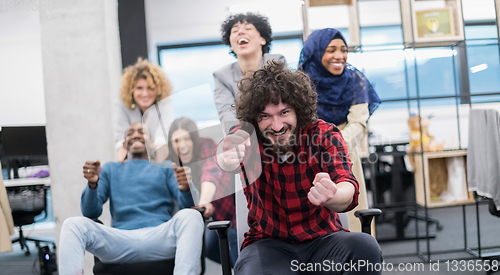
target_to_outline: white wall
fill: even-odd
[[[0,126],[13,125],[45,125],[46,122],[42,67],[39,15],[38,11],[23,11],[0,11],[0,77],[1,81],[0,90]]]

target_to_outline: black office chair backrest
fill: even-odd
[[[34,218],[44,212],[47,214],[46,190],[45,186],[41,185],[37,185],[33,186],[28,186],[15,188],[11,188],[8,192],[8,196],[9,202],[11,209],[14,222],[15,226],[22,226],[34,223]]]

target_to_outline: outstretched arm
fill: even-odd
[[[312,204],[317,205],[322,205],[336,212],[343,212],[348,211],[357,206],[359,193],[359,184],[352,173],[352,166],[347,149],[346,143],[340,134],[338,128],[332,125],[330,130],[323,136],[321,151],[321,156],[325,156],[322,162],[321,172],[316,174],[311,188],[308,197]]]
[[[241,163],[245,157],[246,150],[246,146],[250,146],[250,135],[249,133],[241,129],[231,134],[226,135],[223,141],[218,145],[217,150],[216,161],[220,168],[227,172],[232,172],[239,168]]]
[[[326,207],[335,212],[341,212],[345,211],[352,202],[355,190],[353,184],[349,182],[340,182],[336,184],[330,179],[330,175],[327,173],[317,173],[313,183],[314,186],[309,190],[308,197],[312,204],[317,205],[322,205]]]
[[[85,217],[92,218],[98,218],[102,213],[102,207],[104,203],[108,200],[109,196],[109,172],[107,168],[103,166],[103,170],[101,173],[101,168],[100,161],[99,160],[95,161],[87,161],[83,167],[83,172],[84,178],[88,181],[87,185],[82,194],[81,199],[81,209],[82,213]]]

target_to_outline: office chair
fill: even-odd
[[[228,238],[227,229],[230,227],[231,223],[230,221],[217,221],[208,223],[208,229],[217,231],[219,238],[219,243],[221,260],[222,272],[223,275],[231,275],[231,264],[229,250]],[[379,215],[383,212],[379,209],[372,208],[372,209],[359,210],[355,212],[355,216],[359,218],[361,223],[362,228],[362,232],[367,234],[371,234],[371,223],[374,217]]]
[[[371,190],[374,194],[374,206],[389,210],[391,208],[401,208],[407,206],[411,206],[416,204],[414,185],[414,173],[407,170],[404,159],[406,152],[406,143],[394,143],[374,146],[375,152],[369,155],[368,159],[377,161],[363,161],[367,188]],[[406,240],[414,238],[405,236],[405,229],[412,219],[425,221],[429,224],[435,224],[438,231],[443,228],[439,220],[406,209],[407,210],[398,210],[388,211],[377,221],[382,222],[394,222],[396,229],[396,237],[384,239],[378,241]],[[386,201],[383,195],[386,190],[390,190],[390,200]],[[392,158],[392,162],[387,161],[384,157]],[[389,217],[387,212],[393,212],[393,215]],[[429,237],[436,237],[432,235]]]
[[[238,247],[241,247],[244,238],[244,234],[249,228],[247,222],[248,211],[246,198],[242,189],[241,188],[241,178],[237,175],[235,175],[235,200],[238,243]],[[223,272],[222,275],[231,275],[231,265],[227,230],[231,225],[231,221],[213,221],[208,224],[208,230],[216,230],[219,238],[219,243],[221,264]],[[360,219],[362,232],[369,234],[371,234],[371,222],[375,216],[378,216],[383,212],[379,209],[363,209],[355,212],[355,216]],[[347,213],[338,213],[342,224],[344,228],[349,229],[348,217]]]
[[[12,188],[8,188],[10,189],[8,193],[9,201],[11,208],[14,225],[19,228],[19,237],[13,239],[11,243],[15,243],[19,242],[22,250],[25,250],[25,255],[28,256],[31,254],[26,242],[30,241],[35,242],[37,248],[40,248],[40,243],[47,243],[52,244],[54,251],[56,247],[55,242],[51,241],[33,238],[24,237],[23,226],[29,225],[35,223],[35,217],[39,215],[43,212],[45,212],[45,219],[47,216],[47,188],[43,185],[34,185],[32,186],[27,186]]]
[[[173,274],[175,263],[175,258],[159,261],[153,261],[136,263],[118,264],[106,264],[101,262],[98,257],[94,257],[95,265],[94,263],[93,273],[96,275],[135,275],[139,274],[158,275],[168,275]],[[203,241],[201,259],[201,273],[199,274],[204,274],[205,270],[205,239],[203,235]],[[200,213],[205,221],[206,221],[203,215],[206,209],[202,207],[203,208],[197,209]],[[103,224],[99,219],[93,219],[94,221]]]

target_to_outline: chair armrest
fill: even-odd
[[[373,208],[369,209],[359,210],[354,213],[354,215],[360,219],[361,224],[363,233],[371,234],[371,223],[373,219],[373,217],[381,215],[382,211],[376,208]]]
[[[208,229],[213,230],[217,230],[217,231],[221,230],[225,230],[229,228],[231,225],[231,221],[213,221],[215,222],[210,222],[208,225]]]
[[[228,234],[227,230],[231,225],[231,221],[215,221],[208,224],[208,229],[212,230],[216,230],[218,235],[219,240],[220,254],[222,270],[222,275],[231,275],[231,266],[229,250],[228,238]]]
[[[373,217],[378,216],[382,214],[382,212],[380,209],[376,208],[373,208],[369,209],[359,210],[354,213],[355,216],[359,218],[360,217],[364,217],[371,216]]]

